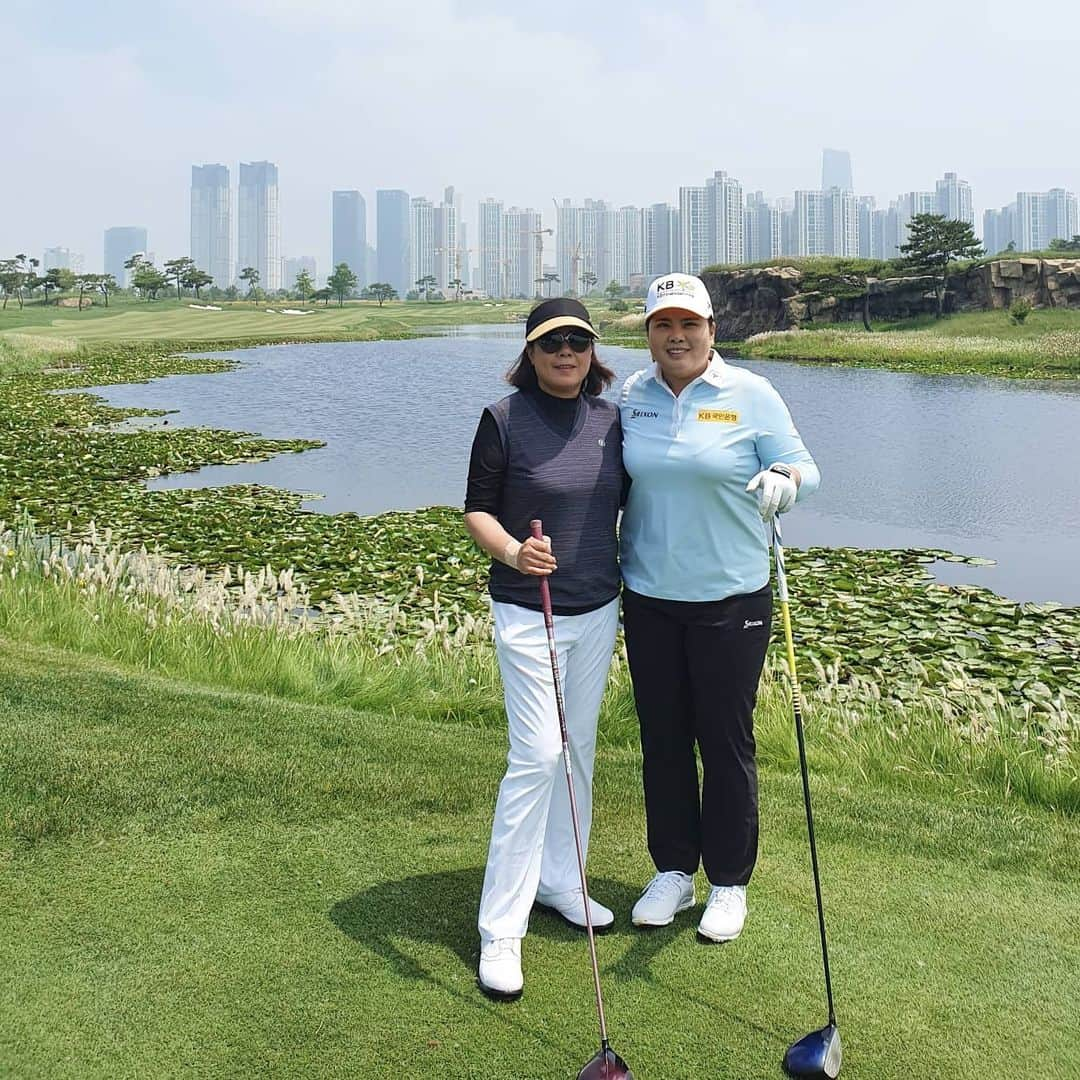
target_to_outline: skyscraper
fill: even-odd
[[[506,212],[505,221],[506,247],[507,292],[510,297],[527,298],[538,295],[542,284],[535,279],[542,276],[541,249],[538,242],[541,236],[542,218],[539,212],[531,208],[512,207]]]
[[[106,274],[112,275],[120,287],[126,287],[131,273],[124,268],[124,263],[135,253],[146,253],[148,249],[148,235],[145,227],[129,226],[107,228],[104,233],[104,269]]]
[[[223,289],[229,287],[236,278],[232,258],[232,223],[230,178],[228,166],[218,164],[207,164],[200,166],[192,166],[190,200],[190,255],[197,268],[209,274],[215,286]]]
[[[667,203],[657,203],[643,210],[643,252],[644,274],[647,281],[676,269],[678,257],[678,211]]]
[[[754,263],[772,259],[781,254],[781,212],[779,207],[770,205],[760,190],[747,196],[744,211],[744,255],[747,262]]]
[[[366,262],[366,203],[358,190],[334,190],[332,194],[332,264],[335,269],[341,263],[346,263],[358,279],[358,288],[362,289],[368,284]]]
[[[897,249],[908,242],[911,218],[919,214],[937,214],[937,193],[912,191],[900,194],[897,201]]]
[[[301,271],[307,271],[313,285],[318,289],[317,278],[317,259],[313,256],[299,256],[295,257],[285,257],[282,261],[282,287],[291,291],[295,286],[297,277]]]
[[[506,221],[502,202],[490,197],[479,203],[477,223],[478,231],[479,288],[489,296],[501,298],[508,295],[508,270],[506,250]]]
[[[1046,215],[1047,231],[1047,244],[1054,239],[1070,240],[1076,235],[1080,235],[1080,219],[1079,221],[1077,195],[1059,187],[1046,192],[1047,211]]]
[[[431,201],[424,197],[415,197],[410,200],[410,216],[409,249],[411,253],[409,282],[407,291],[419,288],[417,282],[429,277],[435,278],[435,285],[440,286],[445,283],[440,281],[437,273],[436,254],[435,208]],[[399,290],[399,295],[406,295]]]
[[[858,196],[856,201],[858,221],[858,257],[868,259],[873,258],[873,217],[876,206],[875,196]]]
[[[825,148],[822,155],[822,190],[827,191],[835,186],[842,191],[854,192],[851,158],[849,151]]]
[[[820,191],[796,190],[792,223],[794,251],[790,253],[800,256],[817,256],[825,254],[825,216],[824,193]]]
[[[253,266],[259,272],[259,285],[269,293],[281,289],[280,227],[278,193],[278,168],[272,162],[240,163],[239,197],[238,270]]]
[[[711,252],[708,189],[703,186],[680,186],[679,191],[679,244],[677,265],[671,269],[690,274],[698,274],[711,260]]]
[[[402,298],[411,289],[416,278],[423,275],[413,275],[410,245],[410,197],[406,191],[398,189],[379,189],[377,193],[377,247],[378,280],[392,285]]]
[[[705,255],[706,264],[738,264],[744,261],[744,246],[743,195],[741,183],[724,172],[718,170],[706,182],[708,226],[708,248]]]
[[[825,254],[840,257],[854,257],[858,255],[858,214],[855,196],[849,191],[834,187],[823,193],[823,209],[825,225]]]
[[[615,213],[614,252],[614,280],[626,288],[630,287],[632,277],[644,275],[643,215],[641,209],[635,206],[624,206]],[[598,281],[599,288],[606,289],[609,281]]]
[[[974,215],[971,186],[967,181],[958,179],[956,172],[946,172],[941,180],[936,181],[936,213],[950,220],[957,220],[974,225]]]

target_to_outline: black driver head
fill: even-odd
[[[594,1056],[579,1072],[577,1080],[633,1080],[633,1075],[624,1061],[613,1051],[606,1046]]]
[[[783,1066],[789,1076],[817,1080],[833,1080],[840,1073],[842,1053],[839,1031],[833,1023],[810,1033],[790,1046],[784,1057]]]

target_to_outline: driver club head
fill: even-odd
[[[605,1046],[579,1072],[577,1080],[633,1080],[633,1075],[626,1063],[613,1051]]]
[[[783,1063],[784,1070],[792,1077],[816,1080],[832,1080],[840,1073],[842,1053],[839,1031],[833,1023],[808,1034],[790,1046],[785,1055]]]

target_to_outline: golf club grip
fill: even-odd
[[[539,585],[543,612],[546,624],[552,621],[552,610],[549,584],[546,576],[541,576]],[[531,519],[530,524],[531,535],[534,539],[543,540],[543,528],[541,519]]]

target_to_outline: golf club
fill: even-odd
[[[553,678],[562,749],[579,873],[583,896],[587,935],[591,960],[601,1040],[600,1051],[579,1071],[578,1080],[633,1080],[633,1075],[625,1062],[611,1049],[607,1034],[585,868],[574,788],[562,689],[558,665],[549,585],[546,577],[540,576],[539,584]],[[544,539],[541,519],[533,519],[530,524],[532,536],[540,540]]]
[[[840,1036],[836,1024],[813,820],[801,709],[801,697],[797,674],[779,515],[771,523],[778,595],[781,609],[791,686],[793,712],[796,730],[817,908],[823,965],[828,1006],[828,1025],[808,1034],[789,1047],[783,1061],[784,1070],[792,1077],[831,1080],[838,1076],[841,1066],[842,1052]]]

